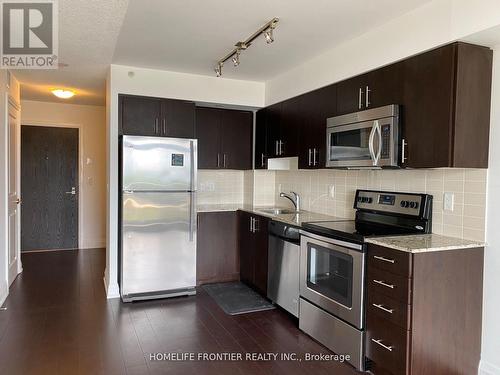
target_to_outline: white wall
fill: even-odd
[[[500,321],[499,317],[500,305],[500,294],[499,290],[500,282],[500,164],[500,108],[498,104],[500,100],[500,44],[494,50],[491,120],[490,138],[488,188],[487,201],[487,220],[486,237],[488,245],[485,250],[484,275],[482,352],[481,367],[482,374],[495,375],[500,374]]]
[[[266,83],[266,106],[289,98],[394,62],[424,51],[460,39],[464,39],[472,34],[500,25],[500,0],[434,0],[408,13],[362,35],[337,46],[274,78]]]
[[[106,176],[106,149],[105,136],[106,132],[105,107],[101,106],[78,105],[70,104],[22,100],[21,125],[28,125],[51,126],[79,125],[81,133],[80,168],[81,183],[79,190],[81,197],[81,234],[80,243],[82,248],[99,248],[105,246]],[[87,157],[92,161],[87,165]]]
[[[119,297],[119,290],[117,281],[118,259],[118,240],[117,236],[118,224],[118,94],[130,94],[188,100],[206,103],[217,103],[226,105],[253,108],[264,106],[264,98],[265,90],[264,83],[260,82],[245,81],[190,74],[116,65],[111,65],[108,75],[106,90],[107,142],[107,156],[109,163],[109,167],[107,171],[108,202],[107,221],[107,256],[104,280],[108,298]]]

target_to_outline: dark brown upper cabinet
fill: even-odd
[[[182,138],[194,138],[195,104],[191,102],[179,100],[120,95],[119,99],[120,111],[120,134],[127,135],[150,136],[156,136]]]
[[[263,108],[256,112],[256,117],[255,140],[255,152],[254,169],[267,169],[267,160],[268,156],[267,145],[267,128],[266,117],[267,109]]]
[[[369,108],[365,103],[369,103],[369,99],[370,91],[368,91],[368,101],[366,95],[368,84],[367,75],[363,74],[340,82],[336,84],[337,88],[337,99],[336,106],[338,115],[360,111]]]
[[[492,52],[489,48],[463,43],[454,43],[405,60],[403,131],[404,152],[401,157],[403,167],[424,168],[450,167],[473,168],[488,168],[489,119],[490,113],[492,66]]]
[[[336,115],[336,85],[332,85],[319,89],[302,96],[302,125],[299,130],[299,169],[312,169],[325,168],[326,156],[326,122],[328,118]]]
[[[266,141],[266,153],[268,158],[290,157],[298,155],[298,132],[301,125],[301,97],[296,97],[283,102],[272,105],[266,108],[264,112],[265,117]],[[261,128],[263,119],[259,119],[259,123],[258,127]]]
[[[198,169],[232,169],[245,170],[252,169],[252,151],[253,113],[248,111],[229,110],[216,108],[196,107],[196,122],[195,131],[198,142]]]

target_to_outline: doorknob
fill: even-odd
[[[67,194],[76,195],[76,188],[74,187],[72,187],[71,191],[67,192],[64,192]]]

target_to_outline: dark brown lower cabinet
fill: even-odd
[[[268,225],[269,219],[258,215],[254,215],[244,211],[238,211],[239,253],[240,251],[240,280],[253,288],[263,295],[267,296],[268,250]]]
[[[482,304],[483,248],[476,248],[411,254],[374,245],[368,246],[366,322],[366,357],[372,361],[371,371],[376,375],[425,375],[429,374],[450,375],[465,375],[477,373],[480,358],[481,338]]]
[[[239,279],[238,226],[236,212],[207,212],[198,214],[197,258],[197,285],[219,282],[235,281]]]

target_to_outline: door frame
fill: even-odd
[[[66,128],[74,128],[78,129],[78,179],[77,183],[78,193],[78,249],[82,249],[82,225],[83,219],[82,188],[84,180],[83,175],[83,168],[84,164],[83,155],[83,141],[82,128],[81,124],[73,123],[68,123],[45,121],[37,121],[29,120],[23,122],[21,118],[21,133],[23,126],[38,126],[43,127]],[[20,159],[19,168],[19,176],[21,176],[21,169],[22,159]]]

